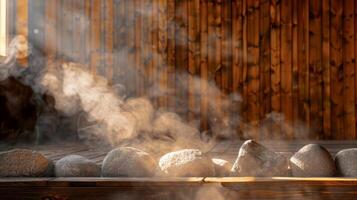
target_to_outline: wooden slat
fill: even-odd
[[[114,21],[114,34],[113,45],[115,55],[114,58],[114,66],[113,73],[114,75],[113,80],[114,78],[113,83],[117,84],[121,84],[125,83],[126,78],[123,78],[123,69],[126,65],[125,62],[127,61],[122,58],[126,58],[127,51],[126,46],[126,40],[123,38],[126,38],[125,19],[126,21],[125,14],[125,1],[123,0],[115,0],[114,5],[115,5],[114,12],[115,16]]]
[[[293,101],[292,105],[293,115],[293,121],[290,123],[295,129],[299,127],[299,124],[301,120],[299,117],[299,73],[298,52],[298,8],[299,0],[293,0],[292,4],[292,58],[292,90],[293,94],[292,95]],[[296,136],[298,131],[294,130],[293,129],[294,139]]]
[[[309,25],[310,36],[309,41],[309,67],[310,89],[310,106],[311,126],[313,129],[313,133],[309,136],[312,138],[320,138],[322,134],[322,88],[322,72],[321,53],[322,49],[321,36],[321,9],[321,0],[317,1],[310,1],[310,7],[309,14],[310,12]]]
[[[143,47],[143,32],[142,34],[143,26],[143,14],[144,4],[143,2],[139,0],[135,0],[135,65],[137,73],[136,72],[137,80],[136,78],[137,84],[137,94],[138,96],[142,96],[144,95],[145,87],[145,81],[144,77],[145,75],[143,74],[144,70],[142,62],[143,55],[143,51],[139,50]]]
[[[125,30],[127,34],[126,33],[127,55],[127,61],[126,66],[123,66],[124,69],[127,68],[126,71],[128,73],[126,76],[127,80],[126,85],[128,90],[127,93],[128,96],[136,96],[137,94],[137,83],[136,79],[140,77],[137,76],[137,69],[135,65],[135,2],[132,0],[125,0],[125,5],[126,25]]]
[[[344,94],[343,96],[344,100],[343,104],[344,106],[344,124],[345,130],[344,135],[344,139],[354,139],[355,137],[356,126],[355,125],[355,93],[354,95],[355,89],[355,56],[354,23],[354,2],[356,1],[350,0],[344,0],[343,5],[343,25],[342,23],[343,29],[343,60],[344,80],[343,84]]]
[[[331,129],[333,138],[339,139],[343,139],[344,128],[343,115],[343,79],[342,48],[342,38],[340,32],[342,29],[342,21],[343,1],[335,0],[331,0],[331,5],[330,20],[331,24],[330,29],[330,43],[331,69],[330,67],[331,75],[331,122],[332,120]]]
[[[145,84],[143,92],[143,95],[147,95],[151,96],[151,94],[149,88],[153,80],[152,81],[154,69],[152,64],[152,21],[153,17],[152,12],[153,12],[152,8],[152,4],[150,0],[145,0],[142,2],[138,1],[138,3],[142,4],[142,9],[146,11],[146,13],[141,13],[143,14],[142,19],[142,29],[141,33],[142,33],[141,37],[142,47],[141,45],[143,59],[142,64],[142,71],[139,70],[139,75],[140,79],[142,79]]]
[[[90,47],[91,51],[90,55],[91,59],[91,71],[94,75],[97,73],[97,69],[100,64],[100,23],[100,5],[101,1],[99,0],[94,0],[92,1],[91,10],[91,19],[90,23],[91,29],[91,45]]]
[[[259,116],[260,118],[259,109],[260,104],[259,101],[259,90],[260,86],[259,77],[259,61],[260,57],[259,46],[259,1],[252,0],[248,0],[247,3],[247,50],[248,56],[247,65],[248,69],[247,74],[247,95],[246,99],[247,103],[247,118],[248,122],[255,126],[259,126]],[[249,137],[258,138],[258,132],[255,132]]]
[[[324,139],[331,139],[331,103],[331,97],[330,66],[330,30],[330,1],[328,0],[323,0],[322,3],[322,57],[323,79],[323,133]]]
[[[177,0],[167,0],[167,21],[168,19],[167,32],[168,36],[167,51],[168,79],[168,88],[171,92],[167,94],[168,96],[168,107],[172,110],[174,110],[176,106],[174,94],[176,94],[175,89],[175,79],[176,81],[175,72],[175,62],[176,64],[175,57],[175,39],[176,35],[175,28],[175,1]]]
[[[208,128],[208,115],[208,80],[209,75],[208,70],[208,16],[208,2],[204,0],[200,0],[200,55],[200,85],[201,101],[200,106],[201,122],[200,126],[202,130],[207,130]]]
[[[176,0],[175,5],[175,23],[176,28],[175,37],[175,64],[176,72],[175,70],[176,80],[176,86],[175,90],[177,99],[176,106],[176,112],[182,115],[186,119],[187,115],[188,103],[188,93],[187,95],[188,81],[187,73],[188,67],[188,36],[188,0]]]
[[[260,109],[260,119],[264,119],[271,111],[271,86],[270,88],[271,80],[271,58],[270,41],[271,37],[270,32],[270,1],[266,0],[260,0],[260,23],[259,27],[260,37],[260,58],[259,62],[260,68],[260,81],[261,85],[260,90],[260,100],[261,104]],[[263,131],[259,133],[261,138],[269,138],[269,131]],[[271,130],[270,124],[265,124],[265,126],[269,126],[265,130]]]
[[[212,21],[211,25],[214,26],[210,28],[212,29],[211,35],[212,45],[214,46],[209,46],[209,48],[213,48],[212,50],[212,54],[211,58],[209,58],[212,63],[210,70],[212,74],[212,80],[214,84],[210,88],[210,99],[214,100],[210,105],[210,109],[212,117],[223,118],[222,109],[222,92],[221,94],[222,86],[222,47],[222,0],[215,0],[212,8]],[[220,90],[215,92],[215,86]],[[212,126],[213,128],[213,123]]]
[[[160,107],[159,97],[160,96],[156,95],[156,91],[160,89],[160,83],[159,81],[161,77],[160,76],[159,53],[158,48],[159,50],[159,0],[152,0],[152,14],[151,12],[152,18],[152,50],[151,48],[152,54],[152,63],[153,67],[152,82],[152,88],[150,89],[152,92],[152,100],[155,106]]]
[[[298,33],[297,37],[298,49],[298,61],[299,67],[298,71],[299,77],[298,85],[299,89],[299,93],[298,95],[299,101],[298,105],[299,111],[299,119],[303,120],[303,121],[308,127],[310,123],[310,107],[309,96],[310,98],[309,89],[309,45],[308,47],[309,41],[309,0],[303,0],[298,3],[297,7],[298,11]],[[298,137],[302,137],[304,138],[308,137],[308,132]]]
[[[17,0],[16,3],[16,9],[17,13],[16,18],[16,34],[21,35],[23,35],[26,39],[28,36],[28,0]],[[26,58],[27,59],[22,59],[19,63],[22,65],[26,66],[28,63],[28,59]]]
[[[167,108],[168,104],[168,95],[165,93],[169,90],[168,85],[170,80],[168,78],[168,54],[167,50],[168,44],[168,20],[167,16],[168,8],[168,1],[166,0],[160,0],[159,3],[158,13],[159,11],[158,20],[158,26],[159,30],[158,33],[158,44],[159,64],[158,62],[159,68],[159,91],[160,89],[159,105],[162,107]]]
[[[293,116],[293,110],[292,87],[292,29],[292,0],[282,0],[281,3],[281,111],[284,116],[285,123],[292,124]],[[292,130],[284,130],[282,137],[289,139],[293,138]]]
[[[270,8],[271,18],[271,102],[271,106],[272,112],[281,113],[281,77],[280,54],[280,5],[280,1],[272,0]],[[274,124],[272,126],[272,137],[280,137],[280,127]]]
[[[104,23],[105,39],[105,55],[104,60],[105,58],[106,72],[106,77],[111,85],[113,78],[113,69],[114,65],[113,56],[113,48],[114,24],[114,4],[113,0],[106,0],[104,1],[105,9]]]
[[[188,61],[188,74],[189,72],[188,79],[188,119],[189,121],[198,120],[196,115],[199,111],[199,96],[196,94],[199,90],[200,84],[194,79],[200,74],[199,67],[200,58],[199,55],[199,45],[200,39],[199,35],[200,31],[200,23],[199,25],[200,19],[200,4],[199,0],[192,0],[188,2]]]
[[[45,1],[46,6],[45,9],[45,36],[45,51],[47,59],[47,62],[49,62],[56,58],[57,43],[56,38],[57,40],[57,28],[56,24],[57,22],[56,17],[57,9],[57,1],[55,0],[47,0],[49,1]]]

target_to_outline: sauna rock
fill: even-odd
[[[96,165],[96,163],[82,156],[76,155],[70,155],[63,158],[56,162],[55,167],[55,175],[58,177],[97,177],[101,176],[100,167]]]
[[[231,168],[232,168],[232,164],[229,162],[225,160],[216,158],[213,158],[212,161],[214,165],[215,169],[215,176],[220,177],[222,177],[229,176]]]
[[[335,161],[336,166],[338,175],[340,176],[349,177],[357,177],[357,148],[352,148],[354,149],[348,149],[342,150],[336,154]]]
[[[252,140],[248,140],[242,145],[239,151],[238,156],[231,170],[231,176],[256,176],[260,177],[265,176],[289,176],[290,174],[288,164],[288,159],[284,156],[280,154],[270,150],[262,145]]]
[[[43,155],[40,153],[35,151],[23,149],[15,149],[6,152],[0,153],[0,177],[43,177],[52,175],[53,167],[53,163]]]
[[[334,160],[330,154],[325,148],[320,145],[316,144],[310,144],[303,147],[296,153],[290,158],[290,166],[292,171],[292,175],[296,177],[331,177],[335,175],[336,170]]]
[[[102,167],[102,176],[107,177],[149,177],[154,175],[156,166],[156,163],[152,156],[142,150],[130,147],[119,147],[109,152],[104,159]]]
[[[157,176],[176,177],[198,177],[215,176],[215,169],[213,163],[209,157],[197,149],[185,149],[177,151],[168,153],[161,157],[159,161],[159,165],[157,171]]]

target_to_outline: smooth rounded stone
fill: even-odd
[[[292,175],[296,177],[330,177],[334,176],[336,171],[335,164],[331,155],[325,148],[320,145],[316,144],[309,144],[303,147],[290,158],[290,166],[292,171]]]
[[[40,177],[51,176],[53,171],[53,163],[41,153],[35,151],[24,149],[16,149],[1,153],[0,154],[0,177]]]
[[[231,170],[231,176],[255,176],[259,177],[266,176],[289,176],[290,174],[288,164],[288,159],[284,156],[271,150],[252,140],[247,140],[249,141],[244,142],[239,151],[238,156]]]
[[[119,147],[109,152],[106,156],[103,162],[102,169],[102,176],[107,177],[148,177],[153,176],[155,172],[156,166],[155,160],[147,153],[139,149],[131,147]]]
[[[342,150],[337,153],[335,158],[335,162],[337,170],[337,174],[340,176],[349,177],[357,177],[357,148],[351,148],[353,149],[348,149]]]
[[[215,169],[213,164],[210,158],[197,149],[185,149],[177,151],[168,153],[161,157],[159,161],[159,165],[156,173],[158,176],[175,177],[198,177],[215,176]]]
[[[229,162],[225,160],[216,158],[213,158],[212,161],[214,165],[215,169],[215,176],[220,177],[222,177],[229,176],[231,168],[232,168],[232,164]]]
[[[58,177],[97,177],[101,176],[100,167],[96,165],[96,163],[82,156],[76,155],[71,155],[64,157],[56,162],[55,165],[55,175]]]

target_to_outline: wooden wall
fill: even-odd
[[[87,64],[89,69],[95,74],[105,76],[114,83],[124,83],[131,95],[148,95],[153,96],[154,105],[173,108],[190,120],[200,116],[202,120],[202,128],[207,128],[207,118],[210,114],[211,105],[221,105],[226,95],[235,92],[241,94],[243,101],[241,115],[246,121],[258,126],[268,113],[275,112],[284,114],[286,122],[294,126],[306,125],[311,128],[309,137],[323,139],[356,139],[357,67],[355,60],[357,56],[357,1],[351,0],[105,0],[11,0],[8,6],[9,30],[10,35],[19,34],[27,35],[33,44],[43,50],[47,60],[56,59],[71,60]],[[279,124],[266,138],[296,138],[292,130],[283,130],[287,127]],[[209,95],[212,89],[206,80],[214,81],[224,94],[213,97]],[[156,94],[155,86],[165,93]],[[194,77],[201,78],[198,82]]]

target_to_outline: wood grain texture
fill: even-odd
[[[125,86],[128,97],[147,96],[151,98],[157,108],[163,107],[169,110],[176,110],[183,118],[193,122],[198,120],[202,131],[209,130],[215,117],[234,116],[232,123],[243,122],[250,127],[264,126],[264,130],[243,137],[292,139],[296,138],[345,139],[356,139],[357,111],[357,82],[356,73],[357,41],[355,33],[357,29],[357,3],[353,0],[182,0],[112,0],[44,1],[44,5],[32,0],[16,0],[8,4],[8,38],[21,34],[33,41],[33,46],[45,53],[47,63],[53,60],[80,62],[84,64],[94,74],[108,78],[109,82],[115,84],[119,83]],[[221,109],[234,92],[242,97],[241,103],[232,105],[229,111]],[[284,115],[284,120],[270,119],[272,112]],[[301,134],[297,134],[302,126],[307,129]],[[44,10],[43,14],[29,10]],[[27,64],[28,60],[22,60],[23,64]],[[236,133],[244,132],[241,128]],[[215,87],[221,91],[213,91]]]

